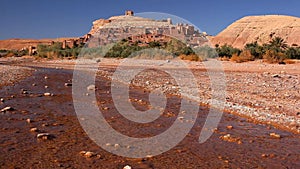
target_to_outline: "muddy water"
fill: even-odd
[[[72,101],[72,88],[63,85],[72,79],[72,70],[38,68],[34,75],[12,86],[2,87],[0,91],[0,96],[5,99],[5,103],[0,103],[0,108],[11,106],[14,110],[0,114],[0,164],[1,168],[122,168],[127,165],[137,168],[300,168],[300,136],[276,129],[270,126],[252,123],[246,119],[225,113],[217,130],[209,140],[202,144],[198,143],[199,134],[204,123],[208,112],[207,108],[201,107],[199,111],[197,120],[193,128],[183,141],[172,149],[160,155],[151,158],[135,159],[120,157],[105,151],[94,143],[85,133],[77,120]],[[98,104],[100,108],[110,107],[103,114],[111,126],[120,132],[133,137],[150,137],[161,133],[169,128],[176,118],[179,108],[180,98],[168,95],[167,108],[162,116],[150,124],[139,124],[128,121],[116,111],[110,93],[110,82],[106,79],[100,77],[95,84],[100,89],[96,91]],[[149,92],[143,89],[131,87],[130,94],[132,103],[138,110],[147,110],[149,105],[148,96]],[[32,127],[37,127],[42,132],[51,133],[55,137],[49,140],[40,140],[36,139],[37,132],[29,132]],[[80,156],[79,151],[92,151],[102,156],[87,158]],[[219,138],[227,133],[241,142],[234,141],[230,143]],[[282,139],[274,139],[268,135],[273,132],[280,134]],[[42,96],[46,92],[54,93],[54,96]],[[25,122],[29,117],[33,121],[30,123]],[[22,90],[27,90],[28,94],[22,94]],[[234,127],[231,129],[226,129],[229,125]]]

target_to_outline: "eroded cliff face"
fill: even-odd
[[[260,44],[264,43],[268,43],[271,39],[278,36],[282,38],[290,45],[296,44],[300,46],[300,18],[296,17],[279,15],[265,15],[261,16],[248,16],[241,19],[233,23],[220,33],[216,36],[211,38],[212,44],[217,44],[222,45],[226,44],[231,45],[238,48],[243,48],[245,44],[257,41]]]

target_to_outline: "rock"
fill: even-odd
[[[44,93],[44,96],[52,96],[52,94],[47,92],[48,93]]]
[[[97,156],[97,154],[93,152],[87,151],[81,151],[80,154],[85,157],[88,158],[90,158],[94,156]]]
[[[3,102],[5,101],[4,98],[1,98],[0,101]]]
[[[33,132],[37,132],[40,131],[36,128],[31,128],[30,131]]]
[[[54,136],[49,133],[41,133],[37,134],[37,136],[38,139],[47,140],[52,139]]]
[[[91,90],[95,91],[96,89],[95,85],[89,85],[87,88],[87,90]]]
[[[233,137],[229,134],[227,134],[223,136],[220,136],[221,139],[228,142],[236,142],[238,144],[242,144],[242,143],[241,139],[237,137]]]
[[[123,166],[123,169],[132,169],[132,167],[128,165],[127,164],[124,168]]]
[[[72,83],[66,83],[63,85],[68,86],[72,86]]]
[[[233,129],[233,126],[229,125],[230,126],[225,127],[230,130]]]
[[[32,86],[36,86],[35,82],[34,84],[33,82]]]
[[[11,107],[6,107],[2,109],[1,108],[0,112],[3,112],[15,110]]]
[[[270,135],[273,139],[274,138],[280,139],[282,137],[278,134],[274,133],[270,133]]]
[[[281,76],[277,74],[272,75],[273,78],[281,78]]]
[[[181,116],[177,118],[180,120],[183,120],[185,118]]]
[[[44,86],[45,89],[46,87],[46,89],[50,87],[48,86]]]
[[[48,76],[45,76],[44,79],[48,79]]]
[[[102,62],[101,61],[100,57],[99,59],[98,57],[95,61],[98,63]]]
[[[41,125],[44,127],[46,127],[50,125],[46,123],[45,123]]]
[[[270,156],[267,154],[263,154],[260,156],[265,157],[263,158]]]
[[[32,121],[32,120],[28,118],[29,119],[26,119],[27,124],[28,123],[31,123]]]

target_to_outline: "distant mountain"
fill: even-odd
[[[0,40],[0,49],[11,50],[20,50],[26,48],[28,48],[30,46],[35,46],[35,48],[38,44],[42,44],[49,45],[54,42],[62,42],[66,40],[74,39],[78,39],[76,38],[68,37],[70,38],[65,38],[47,39],[12,39]]]
[[[210,38],[213,45],[217,44],[221,45],[226,44],[231,45],[238,48],[243,48],[245,44],[257,41],[260,44],[269,42],[273,38],[278,36],[282,38],[290,45],[296,44],[300,47],[300,18],[296,17],[280,15],[265,15],[261,16],[248,16],[241,19],[233,23],[215,37]]]

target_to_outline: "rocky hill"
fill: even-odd
[[[103,45],[113,43],[124,38],[137,39],[138,37],[138,41],[146,42],[153,41],[165,41],[161,35],[165,35],[173,37],[186,42],[190,46],[194,47],[196,46],[200,46],[208,42],[205,34],[200,32],[194,28],[194,26],[185,23],[181,23],[173,24],[171,18],[166,18],[162,20],[155,20],[150,18],[146,18],[135,16],[133,11],[126,11],[125,15],[117,16],[110,17],[109,19],[100,19],[93,22],[93,26],[89,34],[92,37],[97,37],[94,43],[89,43],[90,46],[97,45]],[[148,35],[150,36],[143,36]]]
[[[284,39],[289,45],[296,44],[300,46],[300,18],[296,17],[280,15],[264,15],[262,16],[248,16],[241,19],[233,23],[220,33],[216,36],[211,38],[212,44],[219,44],[221,45],[226,44],[231,45],[238,48],[243,48],[245,44],[257,41],[260,44],[269,42],[272,38],[278,36]]]

